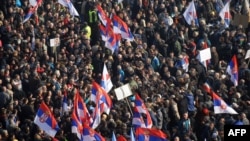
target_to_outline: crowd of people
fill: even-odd
[[[80,16],[71,16],[68,9],[54,0],[44,0],[29,20],[23,23],[24,18],[30,7],[29,0],[0,0],[0,7],[0,122],[0,141],[42,141],[53,140],[33,123],[39,105],[43,100],[50,107],[61,129],[56,133],[56,138],[61,141],[71,141],[78,140],[76,136],[71,133],[71,114],[61,114],[63,95],[67,93],[69,101],[73,104],[74,90],[79,89],[81,95],[85,100],[90,111],[94,104],[89,99],[92,81],[100,82],[104,63],[105,63],[114,85],[109,94],[113,103],[110,114],[102,114],[101,124],[95,130],[108,140],[112,137],[112,132],[129,140],[133,114],[128,107],[133,107],[134,96],[128,97],[129,104],[124,100],[117,101],[114,89],[125,84],[129,83],[134,94],[138,93],[146,104],[153,121],[153,128],[158,128],[166,133],[169,141],[188,141],[192,140],[199,141],[224,141],[224,124],[249,125],[250,111],[250,78],[249,59],[245,59],[246,52],[250,49],[250,28],[242,25],[231,25],[226,29],[223,21],[219,16],[216,0],[194,0],[199,24],[188,25],[182,15],[190,1],[182,0],[125,0],[121,1],[101,0],[73,0],[72,2]],[[126,22],[134,36],[134,41],[122,40],[118,49],[113,53],[107,48],[101,38],[99,30],[100,21],[95,10],[98,3],[99,3],[108,16],[117,15]],[[213,99],[201,86],[207,82],[215,92],[230,106],[237,111],[238,115],[224,114],[214,114]],[[233,55],[237,56],[239,72],[237,86],[231,81],[226,69]],[[243,14],[244,0],[231,0],[230,4],[232,19],[235,14]],[[196,58],[199,51],[206,48],[211,48],[211,58],[206,67]],[[188,69],[183,69],[178,62],[188,55],[189,64]],[[50,45],[50,39],[60,38],[60,45],[55,47]]]

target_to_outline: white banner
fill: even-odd
[[[129,83],[128,83],[124,85],[115,89],[114,90],[118,101],[123,99],[131,95],[132,95],[132,93],[131,89],[129,85]]]

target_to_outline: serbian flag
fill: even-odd
[[[34,121],[35,124],[46,133],[50,136],[53,137],[55,137],[56,134],[59,129],[59,127],[55,118],[54,117],[54,116],[48,107],[43,101],[42,103],[41,103],[35,118]]]
[[[128,26],[119,16],[115,15],[113,15],[113,29],[114,33],[118,34],[122,34],[121,35],[122,38],[127,40],[132,41],[134,40],[134,38]]]
[[[83,130],[82,139],[80,140],[85,141],[105,141],[105,138],[101,136],[101,135],[91,128],[87,126],[84,126]]]
[[[90,98],[93,102],[98,103],[100,100],[100,107],[101,113],[106,112],[104,113],[109,114],[110,110],[112,106],[112,101],[110,97],[106,91],[97,83],[94,80],[92,83],[92,93],[90,97]],[[100,95],[100,98],[96,97],[99,95]]]
[[[111,78],[109,74],[105,63],[104,63],[102,75],[101,86],[107,93],[112,89],[113,85],[112,80],[111,82]]]
[[[144,103],[138,94],[136,94],[135,99],[135,104],[133,118],[132,124],[136,127],[134,128],[140,127],[147,128],[151,128],[153,124],[152,121],[151,117]]]
[[[141,128],[137,128],[136,131],[136,137],[137,141],[167,141],[167,135],[163,132],[161,130],[155,129]]]
[[[107,40],[107,32],[106,28],[102,25],[100,24],[99,26],[101,38],[105,43]]]
[[[238,65],[236,55],[234,55],[228,65],[226,71],[231,77],[230,80],[231,78],[231,80],[234,84],[234,86],[238,86],[238,71],[239,73],[238,69]]]
[[[196,10],[195,6],[194,1],[191,1],[184,12],[183,15],[186,21],[190,26],[193,20],[194,23],[195,21],[195,25],[199,26],[198,20],[196,12]]]
[[[79,16],[79,14],[70,0],[58,0],[58,4],[59,3],[65,7],[68,7],[69,9],[70,15],[75,16]]]
[[[222,20],[224,20],[225,27],[228,28],[230,24],[231,15],[230,12],[230,1],[228,1],[222,9],[219,14],[219,16],[220,16]]]
[[[203,85],[203,89],[213,98],[214,109],[214,113],[217,114],[227,113],[230,114],[238,114],[233,108],[227,105],[225,101],[216,94],[211,88],[208,83],[204,83]]]
[[[83,100],[79,93],[78,89],[75,94],[74,101],[74,112],[75,112],[77,117],[79,120],[80,121],[83,123],[88,124],[86,125],[90,125],[93,121],[86,106],[86,105]]]
[[[79,118],[78,119],[77,114],[75,110],[72,112],[71,119],[71,132],[76,134],[79,140],[82,138],[83,125]]]
[[[101,101],[100,100],[96,100],[98,101],[96,104],[96,106],[92,114],[93,121],[90,126],[94,129],[98,127],[98,126],[101,122],[101,103],[100,105]],[[98,99],[100,99],[100,95],[99,94],[95,97]]]
[[[29,20],[34,13],[35,13],[38,6],[37,5],[33,7],[30,7],[28,13],[26,14],[22,23],[24,23]]]
[[[108,20],[109,19],[105,12],[100,5],[98,5],[96,6],[97,10],[98,16],[100,20],[105,27],[107,26]]]
[[[112,52],[112,53],[118,48],[120,39],[119,36],[118,36],[114,33],[112,28],[110,26],[108,27],[104,27],[103,25],[99,25],[100,32],[102,40],[105,42],[105,47],[111,50]]]

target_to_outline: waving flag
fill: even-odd
[[[29,4],[34,7],[34,6],[38,5],[36,6],[40,6],[42,4],[42,0],[29,0]]]
[[[150,115],[144,103],[141,98],[140,98],[138,94],[136,94],[135,99],[135,104],[133,118],[132,124],[136,127],[134,128],[140,127],[147,128],[151,128],[152,126],[152,120]]]
[[[92,83],[92,93],[90,97],[90,98],[93,102],[98,103],[100,100],[100,105],[101,107],[100,106],[101,113],[106,112],[104,113],[109,114],[112,104],[112,101],[110,97],[106,91],[97,83],[94,80]],[[95,97],[98,95],[100,95],[100,98]]]
[[[97,10],[98,16],[100,20],[105,27],[107,26],[108,19],[109,19],[105,12],[100,5],[98,5],[96,6]]]
[[[69,9],[70,15],[75,16],[79,16],[79,14],[70,0],[58,0],[58,4],[59,3],[65,7],[68,7]]]
[[[225,27],[228,28],[230,24],[231,15],[230,12],[230,2],[229,0],[220,12],[219,15],[220,16],[222,20],[224,20]]]
[[[215,8],[218,13],[219,13],[224,6],[224,4],[222,0],[216,0],[215,4]]]
[[[184,17],[186,21],[190,26],[193,20],[197,26],[199,25],[198,22],[197,13],[196,15],[196,10],[194,2],[195,1],[191,1],[186,9],[183,14]]]
[[[101,103],[100,99],[101,95],[100,93],[96,93],[96,97],[95,95],[96,99],[96,105],[94,110],[92,114],[93,122],[91,124],[91,128],[95,129],[95,128],[99,127],[98,126],[101,122]]]
[[[22,23],[24,23],[29,20],[34,13],[35,13],[38,6],[37,5],[34,7],[30,7],[28,13],[26,14]]]
[[[111,82],[111,78],[109,74],[105,63],[104,63],[102,75],[101,85],[107,93],[112,89],[113,85],[112,80]]]
[[[161,130],[155,129],[141,128],[137,128],[136,131],[136,137],[137,141],[167,141],[167,135],[163,132]]]
[[[74,113],[75,111],[77,118],[78,116],[79,121],[88,125],[90,125],[93,121],[86,106],[86,105],[83,100],[79,93],[78,89],[75,94],[74,103]]]
[[[214,113],[217,114],[225,113],[232,114],[238,114],[234,109],[226,104],[224,100],[217,95],[211,88],[208,83],[206,83],[203,85],[203,89],[213,98],[214,108]]]
[[[119,44],[119,40],[118,36],[114,33],[112,28],[110,26],[106,27],[105,27],[102,25],[100,25],[100,30],[102,38],[105,43],[105,47],[111,50],[112,52],[112,53],[117,49]]]
[[[121,18],[116,15],[113,15],[113,29],[114,33],[118,34],[122,34],[121,35],[122,38],[127,40],[132,41],[134,40],[134,38],[128,26]]]
[[[238,65],[236,55],[234,55],[231,60],[228,66],[227,67],[226,72],[232,77],[230,78],[231,80],[234,84],[234,86],[237,86],[238,84],[238,71],[239,73],[238,69]]]
[[[35,124],[40,128],[46,132],[49,136],[54,137],[58,130],[59,130],[59,126],[58,126],[57,122],[52,113],[48,107],[43,101],[42,103],[41,103],[35,118],[34,121]]]
[[[189,58],[186,54],[183,58],[183,62],[182,60],[183,64],[182,62],[182,68],[186,71],[184,72],[188,72],[189,62]]]
[[[83,125],[79,118],[78,119],[77,114],[75,110],[72,112],[71,119],[71,132],[76,134],[79,140],[81,140],[82,136],[83,129]]]
[[[100,23],[99,27],[102,40],[105,42],[107,41],[107,32],[106,28],[102,25]]]
[[[105,138],[101,136],[101,135],[91,128],[86,126],[83,128],[83,130],[82,141],[105,141]]]

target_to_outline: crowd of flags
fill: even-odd
[[[106,42],[105,43],[105,47],[111,50],[113,54],[114,53],[116,49],[117,50],[120,44],[121,39],[124,39],[128,41],[133,41],[134,39],[134,37],[125,21],[122,20],[119,16],[114,14],[109,17],[107,15],[100,5],[96,5],[98,16],[102,24],[100,25],[99,26],[102,41]]]
[[[113,86],[112,82],[107,70],[105,64],[103,68],[103,74],[100,86],[96,81],[92,81],[92,92],[90,98],[91,101],[95,102],[96,105],[90,115],[90,113],[83,99],[80,94],[78,88],[74,93],[74,99],[73,106],[69,106],[67,98],[67,93],[63,94],[62,114],[71,112],[71,132],[76,134],[77,138],[81,141],[105,141],[105,138],[101,136],[102,135],[94,130],[100,125],[101,119],[101,115],[104,113],[109,114],[112,107],[112,101],[108,93]],[[153,123],[148,110],[143,101],[137,93],[135,99],[135,106],[133,112],[133,127],[130,132],[130,141],[145,141],[146,138],[149,141],[157,140],[162,141],[167,141],[167,135],[160,130],[153,128]],[[56,140],[55,136],[58,130],[60,129],[56,120],[53,114],[48,107],[45,102],[42,102],[38,110],[35,118],[34,123],[48,135]],[[127,139],[121,135],[116,137],[116,135],[113,131],[112,141],[119,141]]]
[[[105,63],[103,67],[102,79],[100,84],[94,81],[92,83],[92,88],[90,100],[94,102],[96,106],[90,114],[86,105],[78,90],[75,92],[73,105],[68,105],[67,95],[66,92],[63,96],[62,113],[68,113],[72,110],[71,119],[71,131],[76,134],[76,135],[80,141],[89,141],[94,140],[99,141],[103,141],[106,139],[94,130],[101,124],[101,115],[104,113],[109,114],[112,107],[112,100],[110,97],[109,93],[113,86],[110,75],[109,74]],[[144,102],[140,97],[139,94],[135,94],[135,105],[133,108],[133,117],[132,121],[133,129],[131,127],[130,138],[131,141],[144,141],[146,140],[151,141],[155,140],[162,141],[167,141],[167,135],[160,130],[153,127],[153,123],[149,112]],[[117,15],[112,15],[109,18],[99,4],[97,6],[97,13],[101,23],[99,26],[102,39],[105,43],[105,46],[114,52],[118,47],[121,39],[125,39],[131,41],[135,40],[127,24]],[[58,124],[53,114],[50,110],[46,103],[42,102],[37,112],[34,122],[38,127],[45,131],[45,133],[54,138],[59,128]],[[225,113],[232,114],[239,114],[220,97],[212,89],[206,82],[203,86],[203,90],[209,94],[213,98],[214,108],[214,113],[217,114]],[[230,79],[236,87],[238,84],[238,68],[237,57],[234,55],[228,65],[227,70],[228,75],[230,75]],[[191,1],[183,15],[187,23],[190,24],[193,22],[198,26],[198,21],[194,1]],[[231,15],[229,9],[230,0],[224,6],[220,5],[221,9],[218,15],[225,21],[225,27],[229,27]],[[23,23],[27,21],[36,11],[41,4],[43,0],[30,0],[31,7],[24,20]],[[79,15],[70,0],[58,0],[59,3],[68,8],[71,15],[75,16],[79,16]],[[188,58],[184,57],[180,64],[185,71],[188,71]],[[113,132],[111,140],[116,141],[117,139],[116,134]]]
[[[216,10],[219,14],[220,17],[224,23],[225,27],[227,28],[229,27],[231,18],[232,18],[230,12],[230,0],[226,1],[225,2],[225,6],[222,0],[216,0],[216,4],[215,6]],[[199,26],[199,23],[196,10],[195,3],[193,0],[187,5],[186,9],[183,14],[183,16],[188,25],[191,25],[193,21],[195,25],[198,26]],[[249,12],[249,7],[245,11]],[[249,4],[247,1],[246,3],[249,5]],[[246,1],[248,0],[244,0]]]

